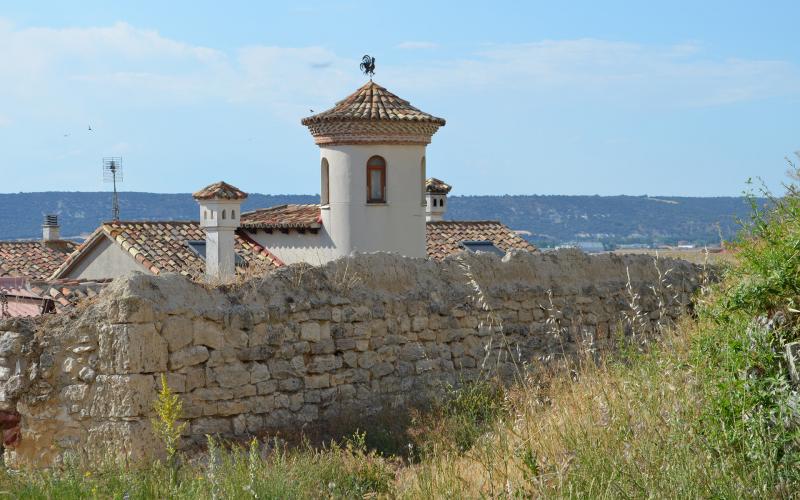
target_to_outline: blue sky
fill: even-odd
[[[760,176],[774,189],[784,180],[785,157],[800,148],[800,2],[681,1],[657,2],[398,2],[56,2],[0,2],[0,192],[56,190],[103,190],[100,164],[103,156],[123,156],[126,171],[123,190],[185,193],[222,178],[247,191],[269,194],[318,192],[318,149],[299,120],[312,110],[324,110],[365,82],[357,67],[364,52],[377,57],[376,81],[426,111],[448,119],[427,150],[429,173],[454,185],[453,194],[629,194],[712,196],[741,194],[747,178]]]

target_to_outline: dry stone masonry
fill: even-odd
[[[332,262],[322,267],[291,266],[241,285],[211,289],[178,275],[148,276],[139,274],[115,280],[96,300],[71,317],[59,316],[40,322],[0,322],[0,420],[9,464],[45,466],[62,461],[68,453],[91,459],[114,457],[140,461],[160,453],[151,429],[152,408],[161,374],[183,401],[187,425],[182,445],[204,441],[206,433],[231,438],[280,430],[294,432],[354,414],[367,418],[381,410],[422,404],[439,394],[444,384],[470,380],[482,374],[508,376],[520,365],[536,366],[554,355],[575,353],[582,346],[610,349],[618,332],[644,334],[684,313],[698,284],[701,269],[683,261],[660,260],[645,256],[586,255],[573,250],[546,254],[521,252],[502,259],[488,254],[468,255],[439,262],[380,254],[360,255]]]

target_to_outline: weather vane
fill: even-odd
[[[374,74],[375,66],[375,58],[365,54],[362,58],[362,61],[360,65],[360,68],[363,73],[369,76],[371,81]]]

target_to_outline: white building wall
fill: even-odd
[[[323,228],[316,234],[308,232],[302,233],[292,230],[287,234],[277,231],[270,234],[260,229],[256,234],[248,233],[250,237],[274,254],[286,264],[291,264],[299,262],[304,262],[314,265],[320,265],[335,259],[339,257],[338,250],[334,247],[333,242],[328,234]]]
[[[339,257],[355,252],[372,252],[381,251],[397,253],[409,257],[426,257],[425,210],[422,202],[423,170],[421,166],[426,147],[422,145],[369,145],[338,145],[321,147],[321,157],[328,160],[330,172],[329,208],[322,211],[323,224],[335,248],[334,256]],[[386,162],[386,204],[367,204],[367,160],[374,155],[382,156]]]
[[[119,277],[135,271],[149,274],[153,274],[141,265],[128,253],[107,238],[102,238],[93,248],[62,277],[64,278],[93,280]]]

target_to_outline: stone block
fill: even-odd
[[[394,365],[388,362],[384,362],[376,365],[372,368],[371,372],[374,377],[379,378],[389,374],[394,371]]]
[[[193,324],[193,341],[195,345],[202,345],[214,349],[220,349],[224,344],[224,334],[220,327],[216,323],[202,319],[196,319]]]
[[[262,382],[256,384],[257,390],[257,394],[260,395],[273,394],[277,389],[277,381],[273,380]]]
[[[98,375],[91,387],[88,399],[89,414],[95,418],[115,418],[148,416],[151,412],[153,402],[155,398],[154,381],[153,376],[133,374],[131,375]]]
[[[250,383],[250,373],[247,368],[243,363],[237,361],[220,366],[213,369],[214,379],[221,387],[230,388],[242,386]]]
[[[342,365],[342,359],[334,355],[320,355],[312,357],[307,369],[309,373],[320,373],[329,372],[341,367]]]
[[[105,361],[100,363],[101,370],[118,374],[147,373],[167,371],[168,350],[167,341],[157,333],[153,323],[147,324],[131,324],[113,325],[101,334],[100,343],[100,359]]]
[[[184,367],[179,372],[185,376],[185,390],[188,392],[192,391],[197,388],[206,387],[205,369],[199,366],[193,366],[191,367]]]
[[[305,387],[308,389],[315,389],[326,388],[330,386],[330,376],[327,374],[320,375],[309,375],[304,378]]]
[[[321,331],[320,324],[315,321],[306,321],[301,324],[300,337],[303,340],[311,342],[319,342],[321,339]]]
[[[179,370],[184,367],[196,365],[205,362],[209,357],[208,349],[204,346],[198,345],[190,346],[175,352],[170,355],[169,363],[171,370]]]
[[[254,384],[268,380],[270,377],[268,366],[266,364],[258,363],[253,363],[250,369],[250,382]]]
[[[226,418],[211,418],[206,417],[202,418],[198,418],[191,422],[191,433],[194,435],[203,436],[207,434],[210,435],[226,435],[231,433],[232,429],[231,420]]]
[[[302,379],[298,378],[290,378],[279,381],[278,387],[281,391],[290,392],[294,392],[300,390],[302,387],[303,383]]]
[[[164,337],[168,344],[169,351],[172,352],[179,350],[189,345],[193,342],[193,324],[191,320],[182,316],[169,316],[163,323],[161,331],[162,336]]]
[[[424,358],[426,355],[425,349],[418,343],[411,343],[404,345],[400,351],[399,358],[404,361],[416,361]]]

